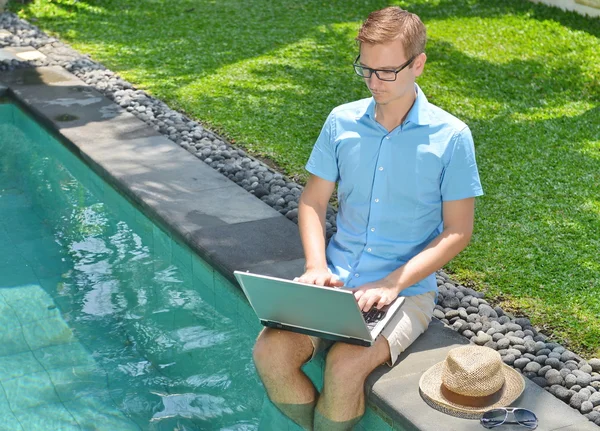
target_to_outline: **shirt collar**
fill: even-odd
[[[404,124],[411,122],[420,125],[425,125],[429,124],[428,107],[429,103],[426,97],[416,82],[415,85],[415,91],[417,92],[417,96],[413,105],[409,111]],[[356,118],[357,120],[365,116],[367,116],[375,122],[375,108],[376,104],[374,98],[370,97],[369,101],[358,114]]]

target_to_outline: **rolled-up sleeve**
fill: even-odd
[[[466,127],[456,134],[453,140],[453,146],[451,149],[451,156],[446,166],[442,175],[441,186],[441,195],[443,201],[448,201],[469,198],[483,195],[483,190],[481,184],[475,157],[474,144],[471,132],[468,127]]]
[[[335,182],[339,179],[339,173],[334,143],[335,129],[335,117],[333,113],[330,113],[313,148],[309,159],[305,167],[306,170],[312,174],[328,181]]]

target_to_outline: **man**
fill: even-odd
[[[370,14],[358,33],[360,52],[354,65],[356,73],[363,78],[373,97],[336,107],[328,117],[306,166],[311,175],[299,202],[299,227],[306,258],[305,272],[298,280],[314,284],[352,288],[362,310],[386,305],[399,295],[406,296],[406,302],[370,348],[340,342],[333,344],[326,357],[323,391],[320,395],[300,367],[332,342],[282,330],[265,329],[258,338],[254,352],[255,363],[270,398],[280,410],[304,428],[329,431],[351,429],[359,420],[365,409],[364,381],[377,366],[386,363],[391,367],[400,353],[425,331],[432,317],[437,288],[434,273],[466,247],[472,234],[475,197],[483,194],[475,161],[472,137],[468,127],[458,119],[429,103],[415,81],[424,71],[426,33],[424,25],[418,17],[397,7],[389,7]],[[338,189],[337,231],[325,248],[325,210],[337,182]]]

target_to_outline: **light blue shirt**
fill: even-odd
[[[471,132],[464,123],[445,111],[429,103],[419,87],[415,85],[417,93],[416,101],[402,124],[390,132],[375,120],[375,102],[372,97],[337,107],[330,113],[316,142],[306,167],[310,173],[331,182],[338,182],[338,198],[337,231],[328,244],[326,253],[330,270],[344,282],[346,287],[354,287],[383,278],[423,250],[443,230],[442,202],[475,197],[483,194],[476,163]],[[431,275],[402,291],[400,295],[409,296],[437,290],[435,274]]]

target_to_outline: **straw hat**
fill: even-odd
[[[453,416],[471,419],[479,419],[484,412],[493,408],[508,406],[520,396],[524,389],[525,383],[523,377],[515,370],[502,362],[500,354],[491,348],[473,345],[467,345],[449,350],[445,360],[428,369],[422,376],[419,383],[421,395],[427,404],[436,409]]]

